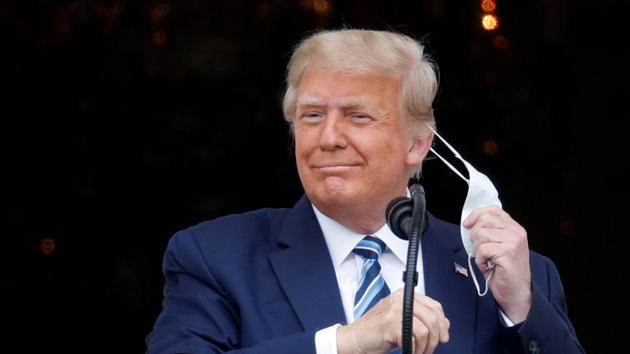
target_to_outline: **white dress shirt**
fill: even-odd
[[[357,289],[363,264],[363,259],[352,252],[356,245],[367,235],[354,232],[323,214],[313,204],[313,209],[323,233],[334,267],[347,323],[354,322],[353,311],[355,293]],[[408,242],[395,236],[385,223],[380,229],[371,235],[380,239],[387,245],[387,249],[379,258],[382,275],[391,292],[394,292],[404,286],[403,275],[406,265]],[[319,331],[315,335],[316,349],[318,354],[337,354],[336,331],[341,324],[337,324]],[[424,294],[424,280],[421,245],[418,252],[417,270],[418,274],[418,283],[415,289],[416,293]]]

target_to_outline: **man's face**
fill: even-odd
[[[319,68],[309,68],[304,73],[297,88],[299,93],[294,127],[297,165],[302,184],[309,199],[324,213],[333,218],[339,213],[357,212],[369,208],[384,221],[384,208],[393,197],[404,195],[411,168],[424,158],[428,144],[419,147],[408,131],[399,111],[400,80],[387,76],[346,74]]]

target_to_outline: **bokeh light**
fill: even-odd
[[[313,0],[313,9],[318,13],[322,14],[328,12],[329,8],[330,8],[329,4],[327,0]]]
[[[494,140],[490,139],[490,140],[485,141],[483,145],[483,150],[486,155],[490,156],[494,156],[498,153],[499,147],[499,146]]]
[[[153,44],[157,47],[163,46],[166,43],[167,39],[166,35],[164,31],[156,31],[152,36],[152,40]]]
[[[560,222],[559,226],[559,230],[562,236],[567,237],[573,236],[575,232],[575,225],[574,221],[569,219],[565,219]]]
[[[161,21],[170,11],[170,5],[167,3],[163,3],[155,6],[151,9],[150,14],[152,22],[156,23]]]
[[[496,9],[496,1],[494,0],[482,0],[481,3],[481,7],[484,12],[489,13],[494,12]]]
[[[56,249],[56,245],[54,240],[50,238],[45,238],[39,241],[39,248],[40,252],[46,255],[50,255]]]
[[[496,48],[503,49],[507,48],[509,44],[509,42],[505,36],[501,35],[494,37],[493,43]]]
[[[490,14],[487,14],[482,17],[482,26],[485,30],[490,31],[496,30],[499,26],[499,22],[498,18],[494,15]]]
[[[492,85],[496,83],[498,81],[499,77],[496,71],[490,70],[486,72],[484,76],[484,81],[489,84]]]

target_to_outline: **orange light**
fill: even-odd
[[[572,236],[575,232],[575,227],[576,229],[575,223],[571,220],[566,219],[561,221],[559,226],[559,230],[562,236],[568,237]]]
[[[481,3],[481,7],[484,12],[490,13],[495,11],[497,6],[495,0],[482,0]]]
[[[497,73],[494,71],[489,71],[484,74],[484,79],[488,84],[492,85],[496,83],[497,83],[498,79],[499,78]]]
[[[320,13],[324,13],[328,11],[329,7],[328,1],[326,0],[313,0],[313,7],[316,12]]]
[[[170,5],[167,3],[163,3],[155,6],[150,10],[150,14],[152,22],[156,23],[158,22],[170,12]]]
[[[152,36],[152,41],[154,45],[158,47],[163,45],[166,43],[167,39],[166,35],[164,31],[156,31]]]
[[[509,43],[506,37],[501,35],[498,36],[493,39],[493,43],[495,47],[500,49],[504,49],[508,47]]]
[[[262,2],[258,4],[258,13],[260,17],[265,18],[269,17],[271,15],[272,11],[272,9],[270,5],[266,2]]]
[[[487,14],[482,17],[482,26],[485,30],[490,31],[496,30],[498,28],[499,24],[498,18],[496,16],[489,14]]]
[[[483,145],[483,149],[485,154],[489,156],[494,156],[498,153],[499,147],[497,143],[495,141],[491,140],[487,140]]]
[[[40,239],[39,246],[40,252],[41,252],[46,255],[50,255],[55,249],[56,247],[55,242],[53,239],[49,238],[45,238],[41,240]]]

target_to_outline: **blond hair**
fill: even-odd
[[[301,41],[294,51],[288,64],[286,81],[287,85],[283,101],[283,111],[285,119],[290,123],[295,118],[299,80],[306,69],[314,65],[349,74],[372,74],[392,76],[402,81],[401,102],[402,113],[407,119],[416,120],[434,125],[432,103],[438,88],[437,68],[433,61],[424,53],[424,46],[417,41],[403,34],[383,31],[346,29],[319,32]]]

